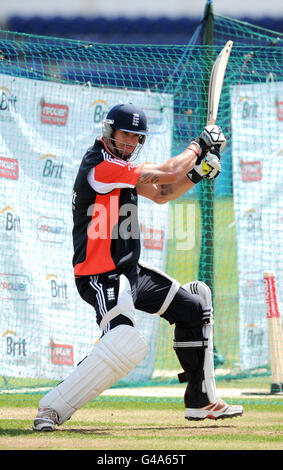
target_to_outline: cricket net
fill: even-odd
[[[283,109],[282,35],[225,17],[214,16],[213,44],[203,45],[205,20],[199,25],[188,46],[99,44],[1,31],[0,36],[0,209],[1,251],[0,264],[1,346],[0,384],[2,391],[53,385],[62,379],[90,350],[100,334],[95,322],[95,312],[80,299],[75,287],[72,268],[71,209],[72,185],[83,154],[101,132],[101,122],[110,107],[118,102],[131,101],[144,108],[148,116],[150,133],[139,161],[159,163],[181,152],[202,129],[206,121],[208,81],[213,62],[228,39],[234,42],[225,76],[217,122],[222,127],[228,142],[222,157],[222,173],[214,183],[204,181],[178,200],[164,206],[153,205],[150,201],[140,201],[140,209],[143,259],[178,280],[181,284],[198,279],[207,283],[212,289],[215,318],[214,339],[217,380],[248,379],[250,387],[257,379],[269,381],[270,371],[263,270],[275,272],[279,310],[283,311],[282,283],[283,279],[282,239],[283,213],[281,172]],[[160,385],[177,384],[177,374],[180,370],[173,348],[173,328],[155,316],[137,311],[137,322],[149,344],[149,355],[120,386]]]

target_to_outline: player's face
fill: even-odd
[[[137,144],[138,144],[140,135],[135,133],[132,133],[120,130],[115,130],[114,137],[116,147],[121,155],[125,156],[126,157],[130,157],[130,156],[135,149]]]

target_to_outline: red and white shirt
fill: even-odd
[[[97,139],[92,147],[87,151],[82,160],[73,188],[73,219],[74,223],[73,232],[74,255],[73,259],[74,273],[76,277],[88,275],[93,275],[116,270],[127,265],[138,262],[140,251],[139,227],[137,213],[137,198],[136,185],[142,169],[143,165],[137,165],[113,156],[106,147],[102,139]]]

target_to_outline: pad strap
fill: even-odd
[[[174,341],[173,346],[174,349],[192,348],[196,348],[200,349],[207,348],[208,344],[208,340],[206,339],[200,339],[202,340],[192,341],[186,341],[182,342],[178,341]]]
[[[143,267],[157,273],[163,277],[171,281],[172,282],[171,286],[163,303],[158,311],[154,312],[155,315],[159,315],[160,316],[165,313],[174,298],[180,287],[180,283],[170,276],[157,268],[156,268],[152,266],[140,259],[138,264],[142,267]]]
[[[198,383],[204,380],[204,371],[202,370],[192,372],[186,371],[178,374],[178,378],[180,383],[184,383],[187,382],[191,384],[194,383]]]
[[[130,319],[134,326],[136,325],[136,321],[135,314],[131,311],[124,311],[124,309],[122,309],[117,305],[116,305],[103,316],[102,320],[99,325],[100,330],[104,330],[104,329],[107,324],[108,323],[119,315],[121,315],[121,314]]]

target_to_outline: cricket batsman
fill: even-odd
[[[159,165],[134,163],[130,160],[137,155],[144,145],[148,132],[146,115],[143,110],[131,103],[117,105],[110,109],[103,123],[102,135],[87,151],[82,160],[73,188],[73,240],[74,252],[73,261],[75,281],[80,296],[95,309],[97,322],[101,330],[101,336],[87,357],[83,359],[66,379],[50,391],[40,400],[38,413],[34,420],[33,430],[38,431],[52,431],[71,417],[75,412],[133,370],[143,359],[147,353],[148,345],[136,327],[136,309],[159,316],[174,326],[174,349],[183,371],[178,376],[180,382],[187,383],[184,395],[185,419],[192,420],[228,418],[243,415],[242,406],[228,404],[216,396],[213,354],[213,309],[210,288],[204,283],[199,281],[189,282],[182,286],[166,274],[140,260],[140,242],[137,209],[138,196],[147,198],[158,204],[162,204],[181,196],[205,178],[212,179],[217,177],[221,170],[220,153],[225,144],[225,138],[220,127],[209,124],[189,145],[182,153]]]

